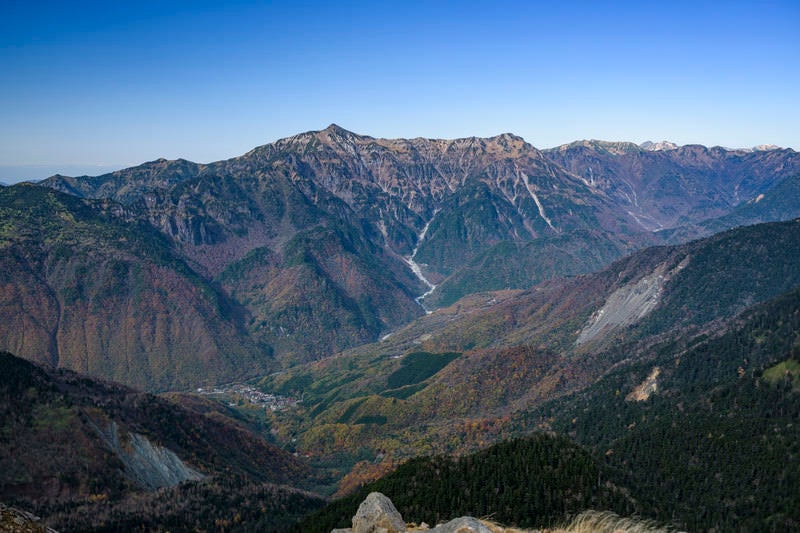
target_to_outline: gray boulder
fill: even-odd
[[[402,517],[389,498],[379,492],[374,492],[369,494],[359,507],[352,521],[353,526],[352,533],[401,533],[406,531],[406,525]]]
[[[475,518],[469,517],[461,517],[436,527],[430,530],[430,533],[492,533],[492,531],[485,525]]]

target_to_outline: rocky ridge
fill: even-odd
[[[728,214],[739,205],[752,200],[800,172],[800,158],[798,153],[790,149],[754,150],[735,150],[697,145],[676,146],[671,143],[644,144],[640,146],[630,143],[618,143],[591,140],[579,141],[543,151],[545,157],[609,196],[617,207],[636,219],[641,226],[653,231],[660,231],[698,223]],[[694,238],[711,234],[707,232],[687,237]],[[788,212],[789,219],[797,215]],[[767,220],[756,220],[750,224]]]
[[[598,513],[591,511],[583,513],[565,527],[541,530],[523,530],[511,527],[504,527],[490,521],[467,516],[457,518],[431,528],[428,524],[406,524],[390,499],[378,492],[373,492],[362,502],[352,520],[352,528],[340,528],[332,530],[331,533],[414,533],[418,532],[443,533],[568,533],[576,532],[613,533],[635,532],[640,533],[656,533],[668,530],[654,526],[648,522],[622,518],[610,513]]]

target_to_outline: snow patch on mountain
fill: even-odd
[[[640,148],[646,151],[663,151],[674,150],[680,147],[676,144],[669,141],[664,140],[659,142],[646,141],[641,144]]]

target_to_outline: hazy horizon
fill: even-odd
[[[767,143],[800,150],[800,108],[795,101],[800,72],[793,67],[800,48],[800,4],[787,0],[761,4],[716,1],[657,4],[634,2],[577,2],[565,7],[548,3],[505,1],[490,4],[471,2],[346,4],[237,1],[227,2],[171,0],[130,4],[92,2],[58,5],[36,1],[19,5],[0,22],[0,60],[7,82],[0,87],[0,180],[38,179],[71,169],[122,168],[163,157],[206,163],[238,156],[259,145],[335,123],[357,133],[377,137],[451,138],[516,133],[540,149],[583,139],[642,142],[646,140],[743,148]],[[56,170],[32,178],[35,168]]]
[[[53,164],[6,166],[0,164],[0,184],[11,185],[26,181],[37,182],[57,174],[74,177],[87,176],[96,176],[140,165],[149,161],[140,161],[126,164],[62,164]],[[593,139],[595,140],[617,142],[633,142],[638,145],[648,141],[654,142],[669,141],[669,139],[661,139],[657,141],[650,139],[640,142],[623,139]],[[723,147],[730,149],[752,149],[756,146]],[[555,148],[560,145],[554,146],[535,146],[539,149]],[[211,163],[216,161],[192,161],[196,163]],[[568,142],[575,142],[589,139],[574,139]],[[713,144],[705,146],[712,147],[721,145]],[[243,154],[234,154],[230,157],[235,157]],[[780,148],[794,148],[781,146]],[[296,132],[297,135],[305,132]],[[360,132],[353,132],[357,134],[363,134]]]

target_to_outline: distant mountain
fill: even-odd
[[[546,157],[610,196],[619,208],[634,217],[644,226],[652,230],[667,229],[699,223],[706,219],[722,217],[745,202],[753,200],[786,178],[800,172],[800,155],[792,150],[784,149],[750,152],[690,145],[656,150],[651,146],[641,148],[632,144],[610,143],[599,141],[583,141],[544,151]]]
[[[95,177],[52,176],[41,184],[93,202],[84,205],[114,213],[147,242],[151,239],[205,287],[199,295],[213,295],[220,307],[225,341],[216,332],[210,345],[240,344],[255,362],[239,368],[246,374],[274,365],[287,366],[318,359],[375,340],[435,308],[447,306],[476,291],[528,288],[553,276],[592,273],[632,251],[663,242],[673,243],[709,234],[716,218],[730,215],[800,172],[800,160],[792,150],[746,152],[691,146],[649,152],[632,143],[582,141],[542,152],[511,133],[485,139],[375,139],[332,125],[323,130],[304,133],[265,145],[233,159],[203,165],[181,160],[161,160]],[[28,328],[30,353],[54,353],[52,332],[40,326]],[[170,386],[168,381],[137,375],[131,380],[105,366],[71,366],[145,386]],[[162,327],[151,352],[164,355],[182,344],[177,331]],[[743,222],[786,218],[792,207],[777,203],[756,217],[736,219]],[[104,275],[91,267],[79,271],[88,285],[96,285]],[[87,295],[64,288],[75,301],[85,306]],[[83,350],[97,360],[102,343]],[[23,354],[27,351],[16,340],[6,347]],[[209,326],[218,323],[216,316],[206,314]],[[113,330],[101,319],[98,331]],[[102,297],[95,295],[95,308],[102,308]],[[115,340],[112,361],[120,360]],[[214,370],[207,378],[228,375]],[[177,379],[176,386],[193,382]]]
[[[233,523],[237,512],[253,525],[269,511],[271,520],[289,521],[320,505],[321,499],[285,486],[309,482],[311,470],[289,454],[273,446],[232,417],[236,413],[199,399],[181,403],[135,391],[112,383],[95,381],[71,371],[46,369],[0,351],[0,500],[42,516],[45,523],[59,530],[131,529],[144,525],[185,529],[204,527],[218,519]]]
[[[708,219],[696,224],[691,224],[672,229],[659,232],[659,236],[666,242],[677,243],[707,236],[736,227],[771,221],[789,220],[800,217],[800,173],[785,177],[766,191],[747,201],[739,204],[727,214],[717,218]]]
[[[164,158],[138,166],[93,177],[87,176],[71,177],[58,174],[39,182],[54,189],[80,197],[113,199],[121,203],[126,204],[141,197],[143,192],[167,188],[186,179],[196,176],[205,166],[181,159],[169,161]]]
[[[425,291],[425,284],[412,273],[407,261],[411,255],[431,283],[440,282],[495,245],[509,267],[504,275],[479,262],[470,264],[471,276],[485,279],[480,288],[495,289],[509,284],[526,286],[562,268],[571,273],[587,272],[651,240],[626,214],[615,212],[606,198],[548,162],[537,150],[516,136],[504,135],[489,139],[427,140],[389,140],[360,136],[334,125],[322,131],[305,133],[258,148],[238,158],[207,165],[161,160],[94,178],[51,177],[43,184],[80,197],[118,201],[129,218],[150,223],[169,239],[178,255],[208,280],[213,280],[246,309],[249,335],[287,363],[319,358],[374,339],[424,313],[414,298]],[[542,269],[526,243],[544,239],[538,248],[548,248],[551,240],[572,250],[554,265]],[[449,284],[445,296],[433,295],[433,302],[447,303],[475,289],[469,280]],[[427,228],[424,240],[418,237]]]
[[[753,152],[754,151],[768,151],[779,150],[782,148],[778,146],[771,144],[762,144],[752,147]]]
[[[664,140],[666,141],[656,142],[646,141],[639,145],[642,150],[649,151],[654,151],[673,150],[678,148],[677,144]]]
[[[607,201],[575,178],[552,166],[540,152],[520,138],[507,134],[488,139],[471,138],[451,140],[411,139],[378,139],[360,136],[334,125],[322,131],[305,133],[254,149],[244,156],[208,165],[196,165],[183,161],[161,161],[95,178],[66,178],[57,176],[44,181],[46,185],[86,197],[113,199],[128,204],[146,197],[152,213],[156,205],[183,197],[185,203],[198,192],[201,211],[210,200],[204,186],[185,187],[172,193],[173,199],[146,196],[196,176],[218,176],[229,187],[243,192],[252,202],[264,197],[279,203],[269,208],[281,208],[279,183],[288,178],[292,198],[303,199],[318,211],[337,217],[347,216],[366,223],[371,239],[401,255],[409,255],[422,228],[430,221],[430,228],[417,253],[435,278],[451,273],[464,258],[470,258],[489,244],[505,240],[524,241],[543,236],[552,236],[590,227],[616,231],[633,222],[626,213],[616,214],[603,203]],[[198,235],[175,235],[175,230],[165,226],[162,215],[160,227],[183,242],[200,240]],[[215,200],[217,210],[225,205],[223,200]],[[251,208],[239,214],[255,215]],[[483,206],[491,211],[480,213]]]

